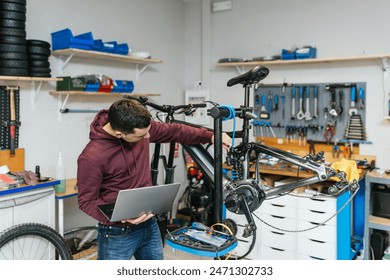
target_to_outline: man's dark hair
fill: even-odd
[[[128,134],[134,133],[134,128],[145,128],[149,126],[151,122],[151,116],[147,108],[137,101],[128,99],[122,99],[113,103],[110,107],[108,113],[108,120],[112,128],[123,133]]]

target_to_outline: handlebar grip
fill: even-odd
[[[207,104],[205,103],[199,103],[197,104],[189,104],[194,108],[203,108],[207,107]]]

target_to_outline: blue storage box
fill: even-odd
[[[89,83],[85,85],[85,91],[88,92],[96,92],[98,91],[100,87],[100,83],[96,82],[98,83]]]
[[[94,40],[93,50],[99,51],[103,52],[114,53],[116,52],[116,48],[117,44],[116,42],[104,42],[100,39],[96,40]]]
[[[282,53],[281,56],[282,60],[292,60],[296,59],[296,50],[292,51],[284,49],[282,49]]]
[[[104,42],[102,40],[98,39],[99,40],[94,40],[94,43],[93,50],[98,51],[111,53],[116,54],[127,55],[129,51],[129,48],[127,44],[118,44],[116,41]]]
[[[303,59],[316,58],[316,48],[310,47],[303,47],[305,48],[298,49],[295,51],[296,59]]]
[[[86,92],[96,92],[99,90],[100,86],[100,81],[96,75],[84,75],[85,81],[86,82],[85,89]]]
[[[76,48],[80,49],[91,50],[94,42],[93,37],[91,32],[84,33],[76,36],[73,36],[72,32],[69,28],[51,33],[52,39],[52,49],[55,50],[71,48]]]
[[[117,46],[117,50],[116,50],[118,54],[127,55],[128,55],[129,51],[129,48],[127,43],[122,43],[124,44],[118,44]]]
[[[126,80],[115,80],[114,82],[114,86],[112,90],[112,92],[123,93],[121,92],[129,93],[133,92],[134,88],[134,84],[132,81]]]

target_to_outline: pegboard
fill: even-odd
[[[366,113],[365,107],[366,95],[366,82],[355,82],[353,83],[321,83],[299,84],[286,84],[272,85],[260,84],[256,85],[254,92],[254,112],[258,117],[253,123],[254,136],[259,137],[273,137],[298,139],[305,132],[305,139],[309,139],[318,142],[363,142],[367,140],[365,125]],[[302,110],[300,110],[300,104],[302,101]]]
[[[9,149],[11,148],[11,140],[10,129],[11,121],[10,98],[10,93],[6,86],[0,86],[1,93],[0,98],[0,121],[1,125],[0,140],[0,150]],[[20,106],[19,87],[13,87],[18,89],[14,90],[15,110],[15,118],[16,116],[15,125],[15,148],[19,148],[18,147],[20,119]]]

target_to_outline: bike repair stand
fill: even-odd
[[[226,255],[236,247],[238,242],[235,236],[224,232],[215,230],[211,227],[207,227],[202,224],[194,222],[190,227],[184,227],[167,234],[166,243],[174,249],[179,249],[183,251],[201,256],[218,258]],[[215,189],[214,198],[214,218],[215,224],[222,223],[222,209],[223,201],[222,180],[223,176],[222,169],[222,122],[223,118],[227,118],[230,114],[229,110],[223,107],[213,107],[208,114],[214,118],[214,185]]]

